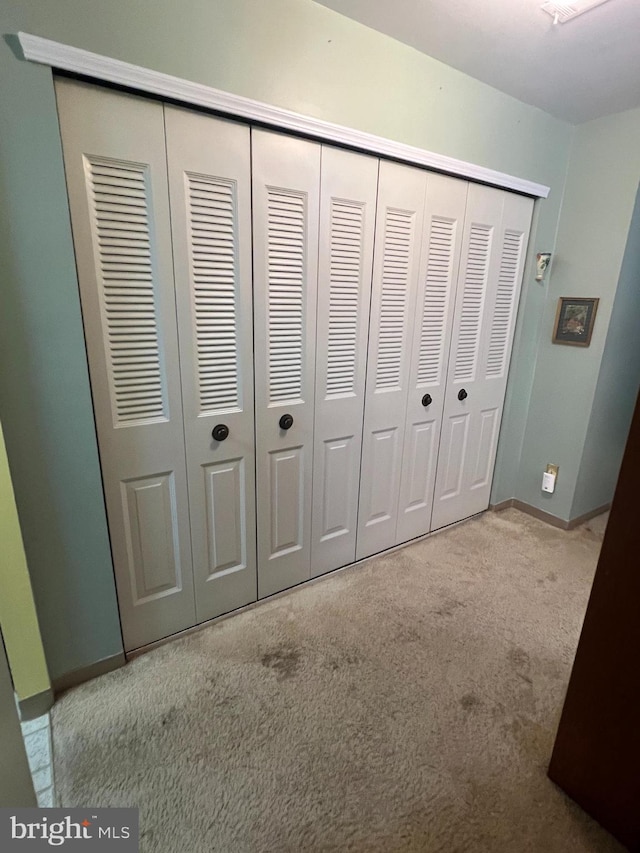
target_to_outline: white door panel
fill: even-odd
[[[162,104],[60,79],[56,85],[75,248],[106,501],[125,647],[131,650],[194,624],[195,614],[182,411]]]
[[[493,449],[497,441],[498,407],[480,410],[475,425],[478,432],[477,439],[474,445],[475,457],[471,459],[471,473],[469,481],[470,490],[484,489],[490,485],[493,471],[492,459]]]
[[[324,146],[322,150],[317,336],[311,575],[315,576],[355,560],[359,480],[366,368],[366,362],[378,169],[378,159]]]
[[[442,430],[446,432],[447,442],[441,442],[438,466],[438,474],[442,479],[442,487],[441,497],[448,499],[460,496],[462,487],[463,465],[466,453],[469,425],[469,413],[456,414],[445,419]]]
[[[354,532],[357,519],[357,505],[360,458],[360,435],[352,435],[333,439],[327,439],[323,441],[314,465],[314,490],[319,492],[319,501],[314,499],[314,534],[321,545],[328,549],[332,540],[340,538],[338,565],[353,561],[355,557],[355,535],[353,539],[353,552],[345,556],[342,547],[344,540]],[[314,575],[319,573],[317,558],[312,567]],[[338,567],[329,563],[327,570]]]
[[[378,203],[368,355],[357,544],[357,559],[362,558],[395,545],[407,397],[409,383],[416,296],[420,267],[420,254],[427,173],[423,170],[381,161],[379,176]]]
[[[304,494],[306,470],[304,464],[304,448],[297,446],[278,451],[270,451],[269,456],[270,468],[269,472],[271,523],[271,539],[268,552],[270,558],[279,557],[302,551],[305,546],[304,534],[305,522],[304,513],[305,505]]]
[[[257,520],[258,538],[258,593],[261,598],[310,578],[313,440],[320,165],[320,145],[276,133],[252,130],[253,191],[256,424]],[[282,419],[287,414],[293,419],[289,427]]]
[[[165,105],[165,118],[180,351],[197,622],[204,621],[256,600],[255,487],[252,316],[250,130],[244,125]],[[212,436],[215,427],[226,427],[229,433],[218,441]]]
[[[486,509],[489,501],[517,307],[523,271],[533,205],[533,200],[495,189],[470,185],[462,259],[452,343],[431,529],[436,529]]]
[[[459,269],[468,183],[458,179],[428,174],[427,181],[421,263],[415,316],[405,431],[396,541],[403,542],[428,532],[430,528],[438,449],[444,404],[448,356],[450,345],[457,280]]]
[[[370,437],[368,461],[375,474],[371,479],[370,487],[363,496],[363,510],[369,526],[386,523],[395,517],[397,505],[397,494],[389,486],[395,479],[397,484],[397,473],[399,469],[401,452],[400,439],[400,428],[394,427],[390,429],[372,430]]]
[[[246,483],[252,479],[252,471],[247,471],[247,459],[231,459],[225,461],[203,465],[205,502],[206,534],[206,578],[214,581],[247,568],[248,546],[253,544],[254,536],[254,526],[247,524],[248,508],[248,499],[253,505],[253,496],[247,493]],[[255,582],[248,591],[249,601],[255,596]],[[199,599],[196,605],[201,606]]]
[[[121,483],[123,510],[125,517],[125,532],[131,568],[132,592],[134,604],[139,605],[163,595],[175,593],[178,589],[180,580],[177,570],[179,563],[179,536],[175,520],[178,514],[175,491],[175,479],[172,473],[136,479]]]
[[[401,508],[402,514],[409,514],[428,511],[431,505],[433,486],[433,475],[435,456],[437,445],[437,422],[433,419],[416,422],[406,429],[403,468],[404,480],[402,486],[402,496],[403,502]],[[421,522],[418,535],[428,531]],[[403,534],[399,531],[399,541],[405,541],[400,538]]]

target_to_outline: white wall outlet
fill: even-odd
[[[555,488],[555,482],[556,478],[554,474],[546,472],[543,475],[542,487],[542,491],[549,493],[553,493]]]
[[[558,474],[559,466],[555,464],[547,464],[545,473],[543,474],[542,491],[549,493],[554,493],[556,480]]]

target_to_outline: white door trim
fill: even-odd
[[[289,130],[319,140],[336,143],[352,148],[536,197],[548,198],[550,187],[453,158],[317,119],[197,83],[30,34],[19,32],[17,36],[26,60],[153,94],[187,104],[204,107],[229,116],[238,117],[272,127]]]

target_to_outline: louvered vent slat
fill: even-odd
[[[272,403],[301,399],[303,390],[304,291],[306,267],[306,195],[269,188],[267,203],[268,352],[269,382],[269,398]]]
[[[427,265],[418,370],[418,385],[432,385],[440,383],[442,374],[444,351],[444,338],[446,327],[447,307],[453,272],[452,268],[454,255],[456,221],[434,217],[431,223]]]
[[[504,239],[503,252],[501,260],[495,307],[491,333],[486,372],[487,377],[501,377],[504,373],[506,361],[507,347],[512,321],[517,283],[518,272],[520,264],[524,236],[522,232],[506,231]]]
[[[197,362],[197,376],[199,409],[201,414],[238,409],[242,406],[239,357],[238,298],[239,279],[238,260],[236,187],[234,182],[204,175],[187,174],[190,250],[191,280]]]
[[[414,236],[414,224],[415,216],[412,212],[390,209],[386,211],[383,245],[383,262],[380,313],[378,336],[378,355],[376,371],[376,391],[395,389],[400,386],[405,319],[409,281],[411,253]]]
[[[330,398],[354,393],[356,377],[356,355],[358,328],[358,309],[362,270],[364,230],[364,209],[362,205],[333,199],[330,216],[330,281],[326,380],[326,397]]]
[[[455,382],[475,379],[483,308],[486,289],[493,228],[473,223],[470,232],[467,263],[459,328],[454,374]]]
[[[115,426],[122,426],[168,418],[166,396],[159,344],[148,203],[149,193],[147,167],[138,164],[114,163],[87,158],[87,178],[93,214],[109,381]]]

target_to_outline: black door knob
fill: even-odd
[[[223,424],[218,424],[213,428],[212,432],[212,436],[214,440],[219,441],[224,441],[228,437],[229,433],[229,429],[227,425]]]
[[[468,395],[465,389],[461,389],[458,394],[458,398],[461,402],[462,401],[466,399]]]
[[[282,430],[288,430],[294,424],[294,420],[291,414],[283,414],[279,420],[279,425]]]
[[[432,398],[430,394],[426,393],[422,398],[422,405],[425,407],[429,406],[432,402]]]

